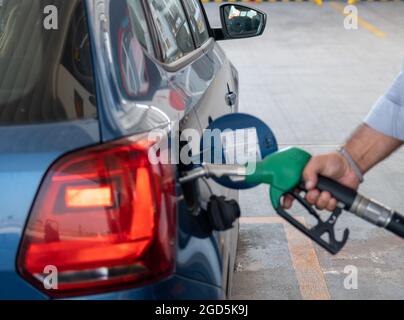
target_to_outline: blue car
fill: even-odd
[[[230,296],[238,234],[238,221],[233,221],[232,228],[220,228],[210,217],[210,202],[213,194],[230,202],[237,217],[237,192],[221,187],[213,181],[203,180],[182,185],[178,182],[179,178],[191,165],[169,156],[189,145],[179,137],[187,128],[201,133],[214,120],[226,114],[238,111],[238,73],[216,41],[262,35],[267,17],[260,11],[236,4],[223,5],[220,9],[222,29],[211,28],[200,0],[1,0],[0,5],[0,299],[223,299]],[[167,155],[170,161],[151,161],[150,151],[157,146],[159,156]],[[149,139],[150,133],[157,129],[164,134],[154,142]],[[189,146],[191,157],[199,153]]]

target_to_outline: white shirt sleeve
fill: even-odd
[[[391,87],[386,94],[379,99],[373,107],[365,119],[365,123],[374,129],[384,134],[404,141],[404,70],[398,76]]]

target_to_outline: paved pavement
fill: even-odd
[[[222,42],[223,47],[240,72],[241,86],[241,110],[254,114],[268,123],[276,133],[281,146],[297,145],[313,153],[335,149],[361,121],[377,98],[386,90],[401,68],[404,56],[404,3],[358,3],[360,22],[359,30],[345,30],[342,3],[327,2],[322,7],[311,3],[268,3],[255,5],[269,14],[268,29],[262,38]],[[339,231],[349,226],[351,233],[349,244],[338,256],[331,256],[280,221],[270,207],[266,187],[240,193],[243,214],[233,298],[240,299],[404,299],[404,242],[346,213],[338,226]],[[365,194],[372,196],[404,212],[404,150],[399,152],[369,173],[361,190]],[[217,4],[206,4],[213,25],[218,25]],[[355,270],[357,270],[358,289],[346,289],[344,283],[355,287]]]

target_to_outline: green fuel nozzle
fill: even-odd
[[[335,233],[335,225],[343,209],[350,212],[367,221],[380,227],[385,228],[404,239],[404,217],[391,209],[373,200],[359,194],[354,190],[326,177],[319,176],[316,188],[322,191],[328,191],[338,202],[338,206],[327,219],[323,219],[314,208],[301,194],[306,192],[302,176],[304,170],[311,158],[310,154],[303,150],[295,147],[291,147],[269,155],[264,160],[244,165],[231,165],[203,164],[187,173],[184,177],[180,178],[180,183],[186,183],[202,177],[230,177],[234,179],[242,179],[246,182],[254,185],[263,184],[270,185],[269,195],[272,206],[278,214],[311,239],[331,253],[336,254],[343,248],[349,238],[349,229],[343,230],[341,240],[337,240]],[[308,227],[299,221],[282,207],[281,200],[284,195],[289,195],[299,202],[308,213],[318,221],[313,227]]]
[[[327,220],[323,221],[320,216],[304,197],[300,196],[301,191],[304,191],[304,183],[302,180],[302,176],[304,169],[312,157],[308,152],[295,147],[291,147],[280,151],[269,156],[259,162],[247,164],[247,174],[245,178],[246,182],[253,183],[262,183],[270,185],[269,193],[271,204],[278,214],[314,241],[331,253],[335,254],[340,251],[347,241],[349,234],[348,229],[344,230],[342,241],[336,240],[334,226],[341,212],[340,208],[336,209]],[[289,195],[296,199],[317,221],[315,227],[309,228],[300,221],[283,209],[281,202],[282,196]],[[328,241],[324,239],[324,234],[328,234]]]
[[[272,205],[275,209],[279,208],[281,204],[281,199],[284,194],[294,189],[301,183],[302,173],[307,164],[311,158],[311,155],[302,149],[291,147],[273,154],[267,157],[263,161],[247,164],[247,174],[245,178],[246,182],[252,183],[267,184],[271,186],[270,193],[270,197]]]

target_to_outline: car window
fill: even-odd
[[[90,43],[85,9],[83,1],[47,0],[0,0],[0,125],[36,124],[90,118],[95,118],[97,114]],[[52,10],[44,14],[44,2]],[[52,15],[57,9],[58,19],[51,19]]]
[[[191,32],[188,24],[187,19],[180,0],[150,0],[149,3],[153,18],[158,32],[159,42],[162,50],[163,58],[163,62],[168,63],[172,63],[191,52],[195,49]]]
[[[110,2],[110,30],[111,42],[115,60],[115,65],[120,88],[126,97],[131,98],[135,98],[144,97],[148,92],[150,87],[149,74],[145,53],[153,54],[153,46],[142,5],[141,1],[137,0],[115,0]]]
[[[202,7],[199,0],[183,0],[186,10],[188,14],[192,30],[195,37],[196,45],[200,46],[204,43],[209,39],[209,35]]]

